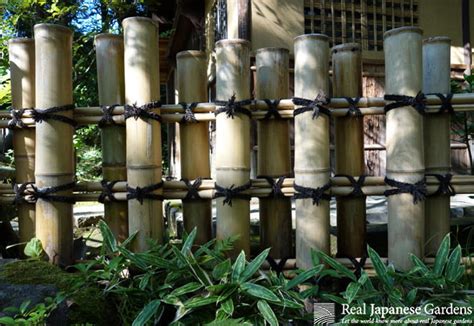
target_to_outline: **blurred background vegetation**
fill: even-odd
[[[155,1],[151,0],[134,1],[128,0],[22,0],[0,0],[0,110],[10,110],[11,104],[8,47],[8,40],[13,37],[33,37],[33,25],[40,23],[52,23],[64,25],[74,30],[73,55],[73,68],[74,102],[76,106],[98,106],[98,95],[96,74],[96,61],[93,43],[94,35],[108,32],[121,34],[121,21],[125,18],[133,16],[143,16],[150,17],[160,23],[160,37],[169,37],[172,32],[172,24],[176,5],[174,0]],[[77,155],[77,175],[79,180],[96,180],[101,179],[101,166],[100,133],[97,127],[89,125],[78,129],[74,137],[74,144]],[[8,164],[13,164],[8,135],[4,133],[1,151],[3,155],[2,160]]]

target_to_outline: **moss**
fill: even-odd
[[[88,286],[83,286],[74,291],[74,289],[80,280],[80,276],[76,274],[66,272],[55,266],[43,261],[16,261],[5,265],[0,270],[0,279],[13,284],[53,284],[61,291],[72,294],[67,298],[74,303],[69,309],[68,318],[70,324],[81,324],[90,323],[98,325],[106,325],[111,323],[110,317],[115,315],[113,306],[107,303],[103,294],[99,288]]]

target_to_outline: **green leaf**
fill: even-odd
[[[443,270],[447,260],[450,248],[450,234],[448,233],[444,238],[437,252],[434,265],[433,267],[433,271],[436,276],[441,276]]]
[[[345,293],[344,292],[344,297],[347,301],[349,304],[353,301],[361,287],[361,284],[357,282],[351,282],[347,287]]]
[[[447,280],[454,282],[458,280],[456,278],[461,265],[461,257],[462,253],[460,245],[458,245],[452,252],[447,263],[445,273]]]
[[[205,297],[197,296],[199,297],[194,297],[190,299],[183,303],[184,307],[188,309],[192,308],[196,308],[211,304],[216,303],[218,299],[218,296],[210,295],[212,296]]]
[[[241,285],[241,289],[246,293],[250,295],[259,299],[263,299],[269,301],[277,302],[279,299],[272,291],[260,285],[252,283],[247,282],[242,284]]]
[[[386,286],[391,287],[392,285],[392,280],[387,274],[387,269],[380,257],[375,250],[374,250],[369,246],[367,246],[368,250],[368,254],[371,260],[375,270],[378,276],[383,282]]]
[[[175,296],[179,296],[192,292],[194,292],[202,288],[202,284],[196,282],[192,282],[173,290],[170,294],[170,295]]]
[[[406,299],[407,306],[410,306],[414,304],[416,298],[417,292],[417,288],[414,288],[408,292]]]
[[[357,281],[356,275],[343,265],[334,259],[323,252],[319,250],[318,254],[327,265],[328,265],[343,275],[349,278],[354,281]]]
[[[213,276],[215,280],[219,280],[223,278],[225,275],[231,271],[231,263],[230,259],[226,259],[226,260],[220,263],[215,266],[212,272],[212,276]]]
[[[285,290],[289,290],[298,285],[302,283],[321,272],[324,267],[324,265],[319,265],[305,271],[298,275],[290,281],[288,282],[284,288]]]
[[[155,314],[157,312],[160,305],[160,301],[159,299],[155,299],[150,302],[143,308],[135,319],[132,324],[132,326],[142,326],[146,324]]]
[[[232,273],[231,278],[232,282],[238,282],[243,271],[245,267],[245,252],[242,250],[241,252],[234,263],[232,267]]]
[[[37,238],[32,238],[25,246],[24,250],[24,254],[28,257],[33,258],[38,258],[42,257],[44,253],[41,241]]]
[[[265,320],[272,326],[278,326],[278,319],[277,319],[275,314],[268,303],[266,301],[260,300],[259,300],[257,304],[258,309],[262,314]]]
[[[410,253],[410,258],[412,262],[415,266],[419,267],[423,273],[427,273],[429,272],[429,268],[424,264],[422,260],[415,255],[411,254]]]
[[[232,298],[229,298],[223,302],[221,306],[224,311],[231,317],[234,311],[234,306]]]
[[[0,324],[3,325],[16,325],[16,324],[15,320],[11,317],[7,316],[3,316],[5,317],[0,317]]]
[[[117,242],[111,230],[107,224],[107,223],[100,219],[99,224],[99,228],[101,232],[103,240],[103,244],[107,253],[113,253],[117,251]]]
[[[187,254],[191,249],[193,244],[196,237],[197,232],[197,228],[195,226],[191,233],[187,236],[185,241],[182,247],[181,251],[183,254]]]
[[[239,280],[239,281],[244,282],[246,281],[254,275],[259,269],[267,257],[270,251],[270,248],[267,248],[258,255],[254,260],[249,263],[243,272]]]

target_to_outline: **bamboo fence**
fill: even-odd
[[[18,204],[20,233],[23,241],[35,236],[41,240],[51,262],[63,265],[72,263],[72,204],[79,201],[102,201],[105,205],[105,218],[119,239],[139,230],[132,247],[137,251],[146,250],[148,237],[163,242],[165,230],[161,203],[167,199],[183,199],[185,230],[198,227],[198,243],[204,243],[212,237],[211,202],[215,199],[217,211],[216,238],[239,235],[233,255],[241,251],[250,252],[250,197],[260,198],[261,248],[272,247],[271,256],[275,259],[287,259],[287,267],[310,267],[312,249],[329,252],[329,199],[336,196],[338,213],[338,256],[352,258],[364,256],[366,240],[365,221],[365,196],[388,195],[388,259],[399,269],[409,269],[408,252],[423,256],[438,246],[443,235],[449,231],[449,195],[474,193],[474,176],[453,175],[449,181],[449,112],[474,111],[474,94],[447,95],[449,71],[449,39],[433,38],[422,43],[421,30],[413,27],[399,28],[385,33],[386,77],[387,95],[405,95],[401,98],[361,98],[360,46],[353,43],[338,45],[330,52],[328,38],[320,34],[303,35],[295,39],[295,98],[288,100],[288,50],[267,47],[256,52],[256,99],[250,99],[250,42],[241,39],[223,40],[217,43],[217,100],[207,103],[205,55],[197,51],[186,51],[177,55],[177,87],[180,104],[159,104],[158,28],[151,19],[133,17],[124,20],[124,36],[105,34],[96,37],[100,106],[72,108],[72,32],[65,27],[43,24],[35,26],[35,40],[13,39],[9,43],[12,78],[12,112],[0,112],[0,127],[15,129],[16,184],[0,184],[0,205]],[[104,182],[74,182],[72,134],[76,125],[99,124],[102,128]],[[365,177],[363,163],[362,116],[387,113],[387,176]],[[183,181],[162,181],[161,128],[162,123],[180,123]],[[259,143],[258,178],[250,180],[250,119],[257,120]],[[208,121],[216,121],[216,180],[210,180]],[[335,119],[336,177],[330,175],[329,138],[330,119]],[[289,123],[295,126],[295,169],[290,171]],[[291,197],[296,205],[296,256],[292,251],[291,220]],[[329,67],[331,53],[333,68],[333,96],[329,99]],[[445,94],[422,96],[419,91]],[[351,260],[340,258],[346,265]]]

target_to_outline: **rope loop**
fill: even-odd
[[[294,117],[305,112],[309,111],[313,111],[312,118],[313,120],[318,118],[321,113],[326,115],[329,117],[331,114],[330,110],[325,106],[330,104],[330,98],[326,97],[326,95],[322,92],[316,96],[314,100],[296,97],[293,97],[292,101],[296,105],[302,105],[303,107],[298,108],[294,110]]]
[[[77,126],[77,122],[71,118],[62,115],[56,114],[62,112],[71,111],[75,109],[74,105],[70,104],[70,105],[57,106],[45,109],[34,109],[32,112],[32,116],[33,120],[37,123],[41,123],[48,120],[54,120],[62,122],[70,125],[74,127]]]
[[[52,202],[56,202],[69,203],[73,204],[76,202],[74,196],[56,195],[57,192],[69,190],[73,189],[76,185],[76,181],[74,181],[69,183],[57,186],[46,187],[44,188],[39,188],[32,182],[25,183],[19,186],[15,183],[14,189],[15,193],[15,197],[14,202],[17,203],[34,203],[41,199],[45,201]]]
[[[127,104],[124,107],[124,116],[125,120],[130,118],[134,118],[136,120],[141,119],[145,121],[149,119],[157,121],[161,123],[162,120],[160,115],[152,112],[150,110],[161,107],[161,101],[152,101],[154,102],[147,103],[143,105],[139,106],[136,103],[131,105]]]
[[[363,175],[359,176],[357,180],[353,176],[344,174],[336,174],[335,177],[344,177],[349,180],[350,183],[353,188],[352,192],[349,194],[341,197],[364,197],[365,195],[362,189],[363,186],[367,175]]]
[[[25,123],[22,120],[23,115],[26,109],[11,109],[10,114],[12,118],[12,119],[8,121],[8,127],[9,129],[13,129],[17,127],[20,128],[25,128],[27,127]]]
[[[265,179],[268,183],[272,189],[272,190],[268,196],[268,197],[277,198],[285,198],[285,196],[283,192],[282,191],[282,186],[284,181],[286,177],[284,176],[277,177],[276,181],[273,177],[269,176],[262,175],[258,177]]]
[[[427,195],[426,182],[425,178],[413,184],[403,182],[392,179],[385,177],[384,182],[388,185],[395,188],[393,189],[389,189],[384,192],[384,195],[387,197],[393,195],[404,193],[410,193],[413,197],[413,203],[416,204],[423,201]]]
[[[215,100],[215,104],[221,107],[215,110],[215,114],[216,116],[221,113],[225,113],[228,118],[234,119],[236,113],[240,113],[244,114],[251,118],[251,112],[249,109],[242,107],[244,106],[252,104],[252,100],[248,99],[246,100],[236,101],[236,94],[234,93],[228,101]]]
[[[451,182],[453,175],[449,173],[448,173],[444,175],[440,174],[436,174],[432,173],[434,174],[427,174],[424,176],[432,176],[436,178],[439,182],[439,186],[435,193],[434,193],[428,196],[444,195],[451,196],[455,196],[456,192]]]
[[[118,202],[118,201],[114,195],[113,190],[114,185],[119,181],[117,180],[113,181],[101,180],[102,191],[100,195],[99,196],[98,200],[100,203],[104,203],[107,199],[111,201],[112,202]]]
[[[198,104],[198,102],[195,102],[188,104],[184,102],[180,102],[179,105],[181,105],[184,111],[184,114],[181,120],[182,123],[194,123],[198,122],[198,121],[195,116],[194,111]]]
[[[348,103],[348,110],[346,114],[346,117],[360,117],[362,116],[362,112],[361,112],[359,107],[358,106],[359,100],[360,102],[361,97],[357,97],[353,99],[354,98],[348,97],[344,97]]]
[[[99,120],[98,125],[99,128],[103,128],[107,126],[108,125],[116,125],[116,123],[113,119],[113,112],[116,107],[121,106],[118,104],[115,104],[111,105],[102,105],[101,108],[103,114],[101,119]]]
[[[399,95],[387,94],[384,96],[384,100],[389,101],[395,101],[394,102],[387,104],[384,109],[385,113],[393,109],[408,106],[410,106],[417,110],[416,111],[424,116],[426,107],[427,100],[425,95],[420,91],[415,97],[403,95]]]
[[[250,200],[251,196],[246,194],[244,194],[240,193],[251,188],[251,183],[250,181],[245,184],[237,187],[233,184],[229,187],[228,188],[220,186],[216,183],[215,186],[216,191],[214,197],[215,198],[224,197],[223,205],[224,205],[228,204],[231,208],[232,206],[232,201],[234,198]]]
[[[308,198],[312,199],[312,204],[315,205],[319,206],[321,200],[330,200],[331,196],[330,195],[325,193],[325,191],[329,190],[331,186],[331,182],[329,182],[321,187],[315,188],[305,187],[298,185],[295,182],[294,185],[295,192],[294,197],[296,199],[308,199]]]
[[[126,190],[127,188],[127,200],[130,200],[135,199],[140,202],[142,206],[145,199],[156,200],[162,201],[165,198],[161,195],[152,193],[152,192],[162,188],[164,183],[161,180],[159,183],[148,186],[142,187],[137,186],[136,188],[132,188],[127,185]]]
[[[184,196],[184,200],[195,199],[201,199],[200,195],[199,194],[199,188],[202,184],[202,178],[198,178],[196,179],[191,183],[189,179],[183,178],[180,180],[184,182],[186,186],[188,191],[185,197]]]
[[[438,113],[442,113],[446,112],[450,114],[454,114],[455,113],[454,109],[452,105],[452,101],[453,95],[452,93],[448,94],[445,97],[443,94],[439,93],[431,93],[427,95],[434,95],[438,97],[441,101],[441,105],[439,110]]]
[[[268,108],[268,110],[265,115],[263,119],[263,120],[267,120],[272,118],[273,117],[275,119],[282,119],[282,118],[278,110],[278,106],[281,100],[279,99],[273,100],[267,99],[263,99],[263,100],[266,104]]]

